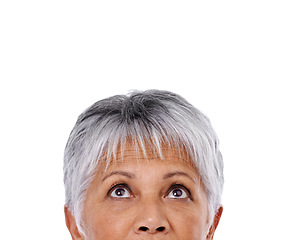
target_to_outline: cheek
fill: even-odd
[[[116,212],[109,208],[104,208],[95,210],[93,214],[88,214],[86,218],[87,231],[88,239],[91,240],[124,240],[129,233],[131,229],[131,223],[129,215],[122,212]]]
[[[207,219],[207,215],[202,213],[202,212],[195,210],[197,211],[191,212],[192,211],[187,212],[183,212],[178,214],[176,213],[170,216],[170,223],[172,228],[175,232],[178,238],[178,239],[187,240],[200,240],[203,235],[204,237],[206,233]]]

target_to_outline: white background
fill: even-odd
[[[302,72],[302,14],[301,1],[288,0],[222,1],[71,1],[59,0],[51,1],[33,0],[25,1],[3,0],[0,4],[0,126],[1,154],[0,181],[1,187],[0,222],[2,239],[71,239],[65,225],[63,212],[64,194],[62,167],[63,151],[70,131],[78,116],[84,109],[97,100],[116,94],[124,94],[133,89],[143,90],[153,88],[169,90],[180,94],[209,116],[219,136],[225,163],[225,187],[223,199],[225,209],[214,240],[302,239],[301,227],[302,179],[301,173],[302,99],[301,88]]]

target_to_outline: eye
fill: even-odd
[[[175,199],[182,199],[190,197],[188,196],[190,195],[188,190],[185,190],[186,188],[178,186],[175,186],[171,188],[166,197],[168,198]]]
[[[131,194],[129,190],[126,186],[118,185],[113,187],[112,187],[110,191],[109,192],[109,196],[115,198],[130,198],[131,196]]]

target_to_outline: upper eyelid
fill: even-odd
[[[110,195],[113,191],[114,189],[118,187],[122,187],[126,189],[132,194],[132,192],[130,188],[127,184],[123,183],[118,183],[111,185],[111,186],[108,191],[107,194],[108,195]]]
[[[187,192],[189,197],[191,196],[191,192],[189,188],[188,188],[182,184],[172,184],[168,190],[167,193],[168,195],[173,189],[178,188],[180,188],[186,191]]]

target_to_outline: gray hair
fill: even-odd
[[[135,91],[127,95],[119,95],[98,101],[80,115],[70,135],[65,149],[64,162],[65,205],[74,216],[79,230],[83,234],[85,234],[82,218],[83,206],[88,188],[93,179],[96,170],[101,160],[106,161],[107,166],[112,158],[114,159],[118,150],[123,151],[129,139],[133,142],[134,146],[141,149],[146,153],[146,148],[151,147],[161,156],[163,144],[175,147],[182,152],[186,152],[199,173],[207,194],[210,219],[211,223],[215,214],[220,206],[224,180],[223,175],[223,163],[216,134],[212,127],[208,118],[179,95],[167,91],[153,90],[139,92]]]

